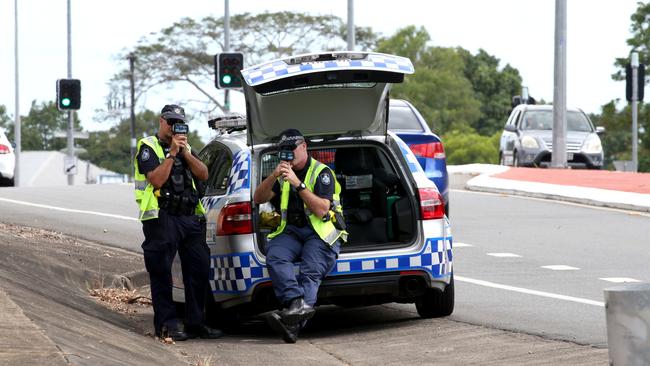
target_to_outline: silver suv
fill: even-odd
[[[384,54],[335,52],[297,56],[252,67],[242,71],[247,109],[247,117],[223,117],[209,123],[220,133],[198,154],[210,171],[203,203],[207,211],[206,239],[211,251],[211,283],[214,302],[209,308],[209,315],[226,326],[240,316],[260,313],[278,307],[265,262],[267,236],[277,224],[277,209],[268,204],[255,205],[251,197],[257,185],[272,172],[279,161],[275,138],[285,128],[298,128],[307,138],[310,155],[333,169],[342,187],[341,197],[349,239],[342,249],[336,265],[320,287],[317,304],[364,305],[392,302],[415,303],[421,317],[445,316],[452,313],[454,305],[454,285],[452,273],[452,237],[450,225],[445,215],[443,199],[435,185],[427,177],[407,145],[387,128],[390,84],[403,81],[404,75],[414,72],[409,59]],[[174,273],[174,286],[182,286],[180,269],[176,262]],[[182,301],[183,292],[176,288],[174,292],[175,299]]]
[[[501,165],[547,167],[551,164],[552,144],[553,111],[551,105],[534,105],[520,104],[514,108],[505,126],[500,140],[499,159]],[[601,169],[603,165],[604,153],[599,135],[605,132],[604,126],[595,128],[586,114],[578,109],[567,109],[567,126],[566,149],[568,165],[575,168]]]

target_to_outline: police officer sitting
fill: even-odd
[[[145,239],[142,245],[145,265],[150,277],[155,332],[156,336],[163,338],[169,337],[176,341],[182,341],[191,338],[217,338],[223,335],[221,331],[207,327],[204,323],[204,304],[209,285],[209,249],[205,242],[203,215],[205,211],[200,201],[196,187],[198,180],[207,180],[208,170],[187,142],[184,109],[176,105],[166,105],[161,112],[158,135],[142,138],[137,145],[137,156],[135,160],[135,197],[140,210],[139,218],[142,222]],[[178,251],[181,262],[185,295],[185,325],[184,330],[177,318],[172,296],[172,261]]]
[[[285,310],[268,313],[267,320],[270,326],[283,337],[286,343],[296,343],[299,331],[313,315],[319,287],[323,279],[331,270],[335,264],[340,248],[340,242],[346,240],[347,234],[341,226],[342,216],[339,216],[339,225],[335,225],[332,214],[340,215],[339,193],[340,188],[331,169],[308,155],[306,142],[302,134],[296,129],[287,129],[280,134],[278,146],[281,152],[281,161],[270,175],[260,183],[254,194],[254,201],[258,204],[270,201],[282,211],[282,220],[277,230],[268,236],[269,240],[266,249],[266,262],[276,296],[283,305]],[[299,262],[299,275],[294,274],[294,265]]]

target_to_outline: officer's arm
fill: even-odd
[[[273,198],[275,194],[273,191],[273,186],[276,181],[278,177],[276,174],[277,169],[260,183],[256,189],[254,193],[254,202],[257,204],[261,204],[269,201]]]
[[[153,170],[147,173],[146,174],[147,180],[156,188],[161,188],[164,183],[166,182],[170,175],[174,160],[170,158],[167,158],[159,165]]]
[[[313,214],[318,217],[324,217],[328,212],[330,208],[330,199],[324,198],[318,196],[307,188],[300,191],[299,194],[301,198],[306,205]]]
[[[199,159],[191,153],[186,149],[184,149],[184,157],[193,175],[199,180],[204,181],[208,179],[208,170],[205,164]]]

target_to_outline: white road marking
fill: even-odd
[[[512,257],[512,258],[516,257],[520,257],[522,256],[512,253],[487,253],[487,255],[497,257],[503,258]]]
[[[0,201],[2,201],[16,204],[34,207],[46,209],[66,212],[73,213],[77,213],[89,215],[93,215],[107,217],[125,220],[134,221],[139,221],[139,219],[137,218],[125,216],[92,211],[72,209],[40,204],[37,204],[29,202],[10,199],[0,197]]]
[[[466,247],[473,247],[473,245],[464,243],[453,243],[453,247],[455,248]]]
[[[558,294],[535,290],[512,286],[499,284],[491,282],[454,275],[454,279],[463,282],[471,283],[477,285],[494,288],[527,294],[544,297],[579,303],[597,306],[604,307],[604,302],[596,301],[588,299]]]
[[[541,269],[542,268],[559,271],[575,270],[579,270],[580,268],[570,266],[566,265],[548,265],[544,266],[541,266]]]
[[[611,278],[600,278],[598,279],[602,280],[615,283],[636,282],[641,282],[640,280],[632,279],[634,278],[618,277],[613,277]]]

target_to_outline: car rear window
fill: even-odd
[[[423,132],[424,130],[421,125],[414,112],[410,108],[406,107],[391,107],[389,113],[388,129],[391,130],[412,131],[417,132]]]

